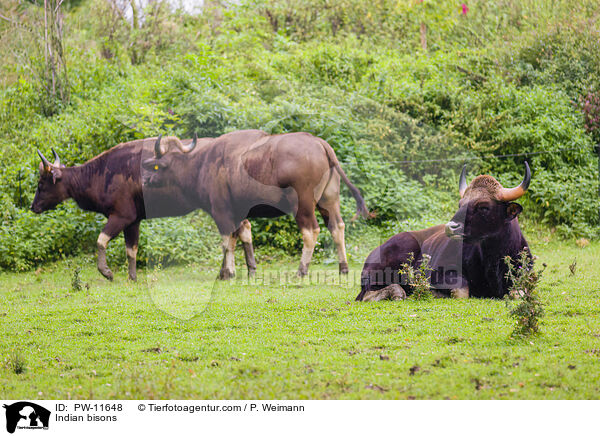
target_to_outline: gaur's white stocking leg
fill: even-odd
[[[112,238],[107,234],[103,230],[100,234],[97,240],[97,267],[99,271],[103,276],[109,280],[113,280],[113,273],[109,268],[107,264],[106,255],[106,251],[108,244]]]
[[[297,274],[300,278],[304,276],[308,273],[308,268],[310,263],[320,230],[314,211],[315,203],[313,199],[309,199],[304,201],[300,198],[298,210],[296,214],[296,221],[301,232],[303,241],[303,248],[299,268]]]
[[[129,219],[114,215],[110,215],[106,224],[99,236],[97,242],[98,255],[97,262],[97,266],[100,273],[109,280],[113,280],[113,274],[107,265],[106,254],[106,250],[109,242],[122,231],[127,227],[130,226],[134,219]]]
[[[301,277],[305,276],[308,272],[308,268],[315,248],[320,229],[318,227],[313,229],[301,229],[303,244],[301,259],[298,272],[298,276]]]
[[[234,252],[237,239],[234,233],[226,235],[221,235],[222,239],[222,243],[223,257],[222,266],[219,275],[219,279],[226,280],[235,277],[235,259]]]
[[[331,234],[336,247],[340,274],[348,274],[348,267],[345,243],[345,225],[341,216],[340,207],[340,176],[334,171],[331,177],[325,188],[317,206]]]
[[[329,209],[327,209],[319,204],[318,208],[332,236],[332,238],[336,247],[340,274],[348,274],[348,267],[345,244],[345,234],[344,236],[345,225],[341,217],[339,210],[339,205],[331,205]]]
[[[236,233],[243,245],[244,252],[246,264],[248,269],[248,274],[250,277],[254,275],[256,270],[256,264],[252,242],[251,223],[247,220],[243,220],[239,228]]]
[[[138,250],[139,234],[139,228],[140,224],[139,221],[132,224],[124,229],[124,236],[126,248],[126,252],[128,261],[128,276],[130,280],[135,281],[137,280],[136,267],[136,259]]]

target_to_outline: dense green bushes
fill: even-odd
[[[15,270],[25,270],[45,261],[57,260],[69,255],[73,255],[90,251],[95,245],[100,225],[98,217],[93,214],[83,213],[73,204],[67,204],[56,210],[40,216],[35,216],[26,209],[21,209],[14,206],[11,199],[3,197],[0,203],[2,211],[0,226],[0,267]]]
[[[3,211],[0,238],[0,268],[23,269],[64,256],[91,251],[104,219],[67,204],[39,217],[28,211],[37,181],[37,147],[48,153],[53,146],[67,165],[79,163],[120,142],[158,134],[214,136],[236,129],[259,128],[271,132],[308,131],[330,142],[349,177],[359,188],[378,218],[349,227],[349,239],[376,230],[384,234],[445,219],[456,203],[456,180],[464,159],[468,159],[470,176],[487,171],[507,184],[517,184],[526,158],[534,171],[530,194],[522,200],[528,216],[568,237],[599,237],[597,184],[598,172],[592,144],[600,135],[590,118],[596,109],[587,106],[585,126],[581,99],[600,92],[600,49],[593,2],[470,2],[466,16],[454,2],[362,2],[350,0],[334,4],[317,0],[292,8],[287,3],[255,1],[225,10],[216,7],[197,17],[161,12],[167,37],[147,40],[150,48],[141,56],[137,47],[146,36],[121,29],[111,37],[100,26],[107,12],[94,0],[73,7],[66,16],[71,103],[55,116],[44,117],[35,86],[26,66],[11,61],[0,66],[5,78],[0,89],[0,191]],[[218,238],[208,217],[196,214],[186,218],[151,221],[143,225],[140,258],[143,262],[185,262],[207,256],[218,256]],[[291,216],[277,220],[257,220],[254,224],[255,242],[295,252],[301,242]],[[354,203],[344,188],[342,206],[345,219],[354,215]],[[120,243],[111,248],[113,260],[124,259]],[[328,249],[330,237],[323,231],[319,241]],[[490,155],[536,154],[497,159]],[[426,48],[422,45],[421,23],[425,23]],[[10,39],[0,42],[12,51]],[[551,19],[552,26],[539,26]]]

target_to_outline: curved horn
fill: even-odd
[[[459,181],[459,189],[460,197],[462,198],[467,188],[466,177],[466,175],[467,165],[465,164],[462,169]]]
[[[50,163],[41,152],[38,148],[37,151],[37,152],[42,162],[45,169],[49,169],[51,168],[51,164]]]
[[[197,143],[197,134],[194,134],[194,137],[192,141],[189,145],[185,146],[182,143],[178,138],[174,137],[171,138],[171,142],[183,153],[188,153],[192,151],[195,147]]]
[[[190,152],[196,147],[198,138],[196,133],[194,133],[194,136],[192,142],[182,150],[182,151],[186,153]]]
[[[199,136],[194,133],[194,138],[191,143],[187,145],[183,145],[183,144],[179,138],[174,137],[174,136],[169,139],[171,139],[171,143],[175,145],[182,153],[188,153],[193,150],[196,146],[196,142],[198,141],[198,137]]]
[[[514,188],[502,188],[500,195],[500,199],[503,201],[512,201],[517,199],[524,195],[528,188],[530,184],[531,178],[531,172],[527,161],[524,162],[525,168],[525,174],[523,180],[520,185]]]
[[[60,167],[60,159],[56,151],[53,148],[51,149],[55,160],[53,164],[54,166],[59,167]]]
[[[156,141],[154,146],[155,156],[156,158],[160,158],[162,155],[161,144],[160,144],[162,137],[162,135],[159,135]]]

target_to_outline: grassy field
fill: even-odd
[[[491,398],[524,399],[600,398],[600,268],[600,243],[581,249],[572,242],[533,244],[533,250],[548,266],[540,288],[546,311],[541,335],[528,340],[510,338],[512,327],[504,301],[439,299],[427,302],[412,301],[369,303],[354,303],[359,287],[355,281],[338,282],[335,265],[315,265],[313,270],[328,271],[333,279],[320,284],[274,281],[270,283],[214,283],[215,271],[194,266],[142,271],[139,284],[127,283],[123,267],[112,284],[98,276],[91,257],[75,260],[81,266],[81,280],[90,286],[74,292],[71,283],[75,261],[53,263],[34,272],[0,275],[1,360],[0,365],[0,396],[7,398],[93,398],[97,399],[162,398],[228,399],[255,398],[483,399]],[[284,264],[259,264],[259,270],[273,274],[296,265],[296,258]],[[575,276],[568,268],[576,257],[577,263]],[[360,264],[351,267],[359,273]]]

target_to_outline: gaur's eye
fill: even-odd
[[[480,206],[479,209],[480,211],[485,213],[489,212],[489,207],[485,206]]]

